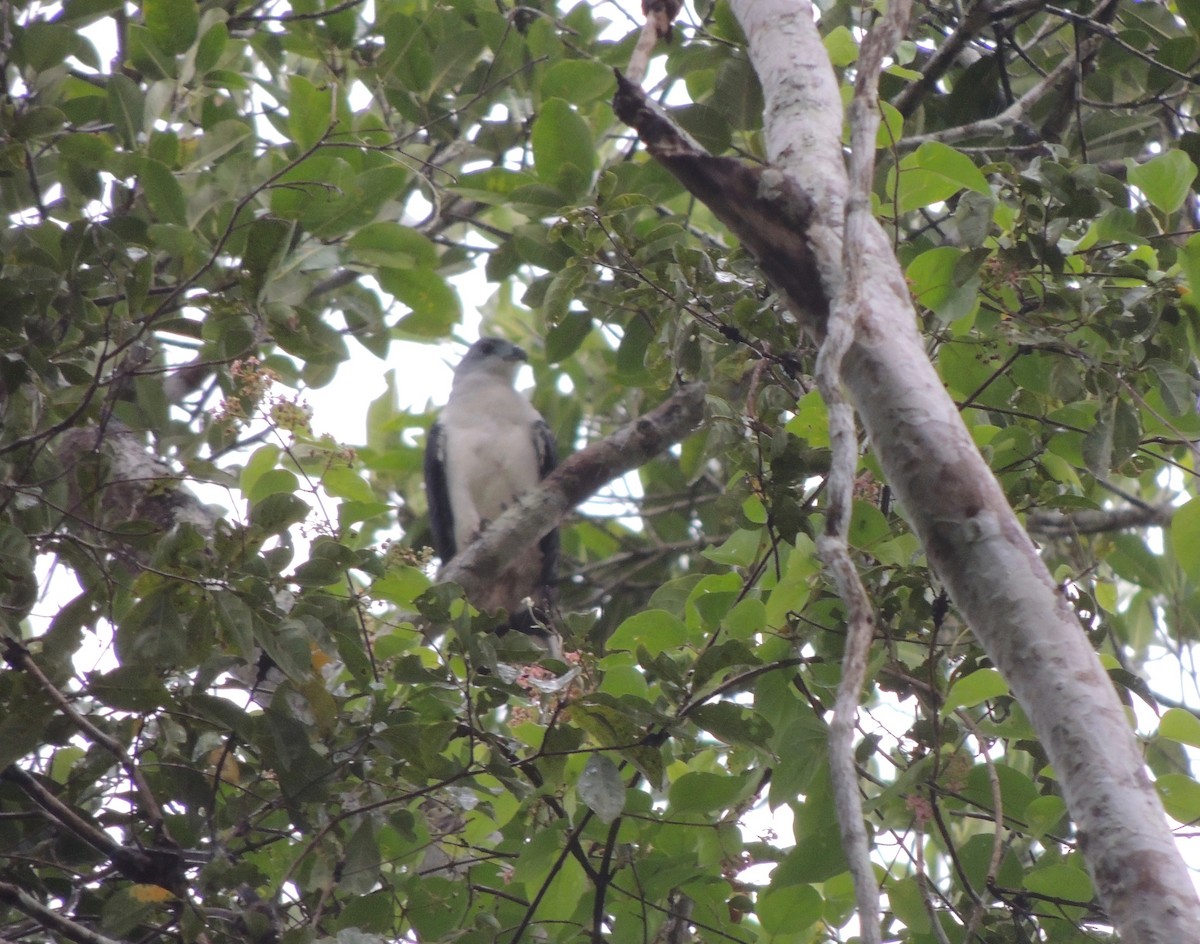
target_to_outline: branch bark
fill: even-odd
[[[847,539],[859,453],[853,410],[845,395],[842,373],[844,359],[854,342],[858,322],[866,309],[860,289],[866,282],[865,260],[856,254],[857,236],[872,226],[871,199],[875,162],[875,141],[879,123],[878,80],[884,57],[891,52],[907,28],[912,0],[891,0],[886,15],[875,24],[861,46],[855,92],[850,111],[851,155],[844,224],[848,237],[842,244],[840,279],[825,288],[833,297],[826,335],[817,357],[815,377],[828,411],[832,458],[827,491],[827,511],[824,529],[817,542],[818,550],[847,607],[847,635],[834,716],[830,726],[829,753],[831,774],[842,842],[854,882],[861,932],[865,944],[880,942],[879,889],[870,858],[870,844],[865,827],[854,752],[854,739],[858,709],[875,629],[874,609],[850,553]]]
[[[564,515],[595,493],[603,484],[637,468],[697,428],[703,416],[706,388],[701,382],[687,383],[662,404],[605,438],[570,456],[549,476],[495,520],[439,573],[439,581],[460,584],[468,597],[484,589],[516,551],[533,544],[559,524]]]
[[[1093,649],[1016,517],[925,354],[907,287],[885,231],[872,220],[850,248],[861,260],[860,313],[841,373],[886,475],[934,569],[1029,716],[1056,769],[1101,901],[1128,944],[1161,944],[1191,939],[1200,923],[1200,903],[1175,844],[1122,707]],[[844,277],[842,243],[848,185],[841,144],[842,109],[838,86],[806,0],[732,0],[766,97],[765,128],[770,168],[758,171],[707,155],[694,146],[629,83],[620,84],[613,108],[639,131],[652,154],[713,210],[761,261],[766,274],[814,336],[823,338],[828,322],[828,298],[836,298]],[[1074,64],[1070,57],[1038,87],[1042,95]]]

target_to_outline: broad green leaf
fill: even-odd
[[[747,708],[728,702],[717,702],[699,706],[689,715],[697,725],[717,738],[729,744],[747,746],[765,751],[773,732],[770,725],[762,716]]]
[[[1176,0],[1175,7],[1179,14],[1197,37],[1200,37],[1200,0]]]
[[[949,715],[957,708],[972,707],[990,699],[1008,694],[1009,688],[1002,675],[996,669],[986,668],[977,670],[955,681],[946,696],[945,702],[942,707],[942,715]]]
[[[616,84],[611,68],[599,61],[572,59],[560,61],[549,67],[542,79],[540,89],[542,95],[547,99],[558,98],[578,106],[598,99],[610,97]]]
[[[423,269],[402,270],[388,269],[380,272],[379,279],[382,286],[412,310],[397,323],[398,330],[419,338],[444,338],[461,319],[462,309],[458,294],[438,273]]]
[[[705,549],[702,553],[704,557],[717,563],[745,567],[751,565],[757,557],[762,537],[762,531],[741,529],[732,534],[722,545]]]
[[[597,816],[603,823],[611,823],[624,810],[626,797],[626,788],[616,764],[603,753],[593,753],[589,757],[576,783],[576,790],[580,798]]]
[[[169,54],[179,54],[187,51],[196,39],[199,23],[199,5],[192,0],[142,0],[143,16],[147,27],[160,47]]]
[[[1200,582],[1200,499],[1193,498],[1175,511],[1171,519],[1170,530],[1171,547],[1178,562],[1192,580]]]
[[[325,472],[321,479],[321,485],[330,495],[340,498],[362,502],[371,502],[375,500],[375,495],[369,484],[365,481],[353,470],[345,468],[332,468]]]
[[[842,24],[827,33],[823,38],[823,43],[833,65],[837,68],[844,68],[857,60],[859,52],[858,44],[849,29]]]
[[[1066,864],[1056,864],[1036,869],[1027,875],[1024,882],[1025,888],[1036,893],[1054,899],[1086,904],[1092,900],[1094,893],[1092,882],[1085,870]]]
[[[144,115],[144,97],[141,91],[133,81],[123,74],[115,73],[109,77],[107,84],[108,100],[108,116],[127,148],[134,148],[143,129]]]
[[[1194,747],[1200,747],[1200,720],[1193,713],[1182,708],[1170,708],[1163,715],[1159,723],[1158,735],[1165,738]]]
[[[590,129],[587,124],[564,99],[553,98],[544,102],[533,125],[531,137],[535,166],[540,180],[572,197],[581,193],[589,186],[596,163],[596,154]]]
[[[747,775],[719,774],[704,772],[690,772],[682,775],[670,786],[669,797],[670,809],[676,812],[712,813],[726,809],[739,797],[749,781]]]
[[[615,749],[640,772],[644,775],[653,789],[661,789],[665,772],[660,748],[643,744],[645,732],[629,715],[610,704],[594,701],[589,703],[577,702],[571,708],[571,718],[601,746]]]
[[[659,609],[649,609],[629,617],[617,628],[607,642],[608,651],[628,650],[632,651],[641,646],[653,655],[666,651],[672,651],[684,644],[687,638],[687,628],[679,619],[667,611]]]
[[[1139,164],[1132,159],[1126,159],[1130,183],[1140,189],[1150,203],[1157,209],[1165,213],[1173,213],[1182,206],[1197,175],[1197,168],[1190,157],[1182,151],[1173,149],[1157,155],[1145,163]]]
[[[139,181],[152,211],[157,219],[165,223],[187,225],[187,205],[182,187],[170,169],[160,161],[148,158],[143,158],[138,161],[139,173]]]
[[[1030,834],[1033,838],[1040,839],[1048,832],[1056,827],[1067,813],[1066,805],[1061,797],[1054,795],[1038,796],[1026,805],[1023,818]]]
[[[279,534],[308,517],[311,509],[307,504],[284,486],[282,479],[269,488],[265,497],[255,502],[251,510],[251,524],[269,534]],[[264,482],[275,473],[269,473],[259,481],[259,488],[267,488]],[[286,470],[275,470],[290,475]]]
[[[410,227],[392,222],[378,222],[362,227],[347,242],[356,261],[386,268],[406,269],[411,268],[432,268],[436,266],[438,257],[437,249],[427,237]]]
[[[38,72],[43,72],[61,63],[77,49],[80,41],[77,33],[72,29],[60,24],[34,19],[15,33],[16,49],[25,65]]]
[[[288,128],[292,141],[303,151],[317,144],[334,123],[333,92],[329,86],[319,87],[301,75],[292,75],[289,80]]]
[[[943,201],[966,188],[982,194],[990,194],[990,188],[982,173],[966,155],[938,142],[927,142],[901,160],[898,170],[892,169],[888,175],[888,193],[898,200],[898,212],[905,213]]]
[[[917,303],[931,310],[944,322],[954,321],[971,314],[979,304],[980,278],[974,270],[978,264],[965,273],[958,264],[970,257],[962,251],[948,245],[928,250],[912,261],[905,272]]]
[[[1154,782],[1167,814],[1180,823],[1190,824],[1200,820],[1200,783],[1185,774],[1179,773],[1172,773],[1161,776]]]
[[[755,909],[764,930],[771,934],[785,935],[789,936],[802,932],[821,919],[824,902],[819,892],[810,884],[795,884],[777,888],[770,888],[761,895]]]

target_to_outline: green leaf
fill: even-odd
[[[1191,712],[1181,708],[1171,708],[1166,711],[1159,723],[1158,735],[1171,740],[1194,747],[1200,747],[1200,720]]]
[[[703,772],[690,772],[684,774],[671,785],[669,793],[670,810],[678,812],[712,813],[725,810],[737,800],[748,783],[749,773],[740,776]]]
[[[251,510],[251,524],[269,534],[279,534],[296,524],[306,519],[311,510],[306,502],[286,490],[278,493],[272,493],[254,504]]]
[[[1141,165],[1131,159],[1126,159],[1129,182],[1141,190],[1151,205],[1165,213],[1173,213],[1182,206],[1197,175],[1197,167],[1184,151],[1172,149],[1156,156]]]
[[[159,46],[166,52],[173,55],[186,52],[196,39],[199,25],[199,4],[192,0],[142,0],[144,22]]]
[[[334,497],[367,503],[376,501],[376,497],[369,484],[354,471],[346,468],[332,468],[325,472],[321,479],[321,485],[327,493]]]
[[[125,711],[150,712],[160,707],[170,704],[170,696],[162,682],[152,673],[147,672],[144,666],[132,662],[102,674],[96,672],[88,676],[87,692],[107,706]]]
[[[819,892],[810,884],[795,884],[777,888],[771,888],[761,894],[755,909],[765,932],[788,936],[799,934],[822,918],[824,901]]]
[[[1200,0],[1176,0],[1176,9],[1185,22],[1197,36],[1200,36]]]
[[[1116,424],[1116,401],[1112,400],[1098,412],[1092,425],[1084,437],[1082,448],[1083,456],[1088,469],[1098,476],[1107,476],[1113,467]]]
[[[397,330],[419,338],[441,338],[447,336],[452,328],[461,321],[462,313],[461,303],[457,294],[438,273],[423,269],[402,270],[389,269],[380,271],[379,280],[384,288],[412,310],[397,323]]]
[[[438,258],[437,249],[428,238],[411,227],[392,222],[378,222],[362,227],[347,242],[356,261],[370,265],[400,269],[436,267]]]
[[[153,214],[162,222],[184,226],[187,224],[187,206],[182,187],[170,169],[162,162],[149,158],[142,158],[138,161],[139,181]]]
[[[120,73],[114,73],[108,77],[107,85],[108,109],[109,119],[127,147],[131,149],[136,146],[143,127],[144,117],[144,98],[142,92],[132,80]]]
[[[568,312],[548,332],[545,344],[545,356],[549,363],[560,363],[575,354],[591,332],[594,321],[588,312]]]
[[[991,195],[987,180],[969,157],[940,142],[927,142],[901,160],[898,169],[889,170],[887,191],[893,200],[898,200],[899,213],[905,213],[943,201],[965,189]]]
[[[949,245],[926,250],[909,264],[906,275],[917,303],[935,313],[942,321],[947,323],[972,314],[978,307],[981,281],[977,273],[977,264],[964,272],[960,267],[960,262],[972,258],[965,252]]]
[[[1155,785],[1168,815],[1180,823],[1192,824],[1200,819],[1200,784],[1190,777],[1181,773],[1174,773],[1161,776],[1156,780]]]
[[[332,89],[328,86],[319,88],[303,76],[292,74],[289,79],[288,130],[292,140],[300,149],[306,150],[316,144],[328,131],[334,118]]]
[[[242,267],[247,276],[248,289],[253,298],[258,298],[289,252],[295,227],[295,223],[268,216],[254,220],[249,229],[246,248],[242,260]]]
[[[761,531],[740,529],[732,534],[721,546],[707,548],[702,552],[702,556],[717,563],[733,566],[750,566],[756,559],[763,536]]]
[[[1023,816],[1029,833],[1032,837],[1039,840],[1051,830],[1060,824],[1067,812],[1066,805],[1061,797],[1054,795],[1038,796],[1028,803]]]
[[[745,746],[765,751],[774,733],[770,725],[762,716],[750,709],[730,702],[717,702],[699,706],[690,713],[691,719],[701,728],[728,744]]]
[[[557,98],[575,104],[584,104],[599,99],[608,99],[615,88],[615,79],[611,68],[602,62],[593,60],[574,59],[559,61],[548,68],[543,76],[540,87],[541,95],[547,99]]]
[[[823,37],[823,42],[832,64],[837,68],[843,68],[857,61],[859,50],[858,44],[849,29],[842,24],[833,29]]]
[[[572,719],[602,747],[617,749],[623,758],[631,763],[643,774],[654,789],[661,789],[664,773],[664,766],[660,748],[642,744],[645,732],[627,713],[610,704],[594,701],[575,703],[571,709]]]
[[[675,650],[687,640],[687,627],[676,617],[667,611],[659,609],[649,609],[635,614],[624,621],[614,632],[607,642],[607,650],[612,651],[628,650],[633,652],[641,645],[652,655]]]
[[[975,706],[987,700],[1008,694],[1010,689],[999,671],[989,668],[977,670],[955,681],[948,692],[941,711],[944,717],[958,708]]]
[[[15,32],[16,48],[25,64],[31,69],[37,72],[42,72],[60,64],[68,57],[74,54],[79,45],[79,36],[74,30],[61,24],[35,19]]]
[[[564,99],[552,98],[544,103],[533,125],[531,137],[535,166],[539,179],[570,197],[577,196],[589,187],[596,164],[596,153],[590,127]]]
[[[1177,561],[1192,581],[1200,582],[1200,498],[1193,498],[1176,510],[1172,517],[1170,525],[1170,535],[1171,547]]]
[[[587,762],[576,783],[576,790],[580,798],[597,816],[604,823],[611,823],[623,812],[626,800],[626,788],[616,764],[603,753],[592,753]]]
[[[1025,876],[1024,887],[1033,892],[1054,899],[1058,899],[1086,904],[1092,900],[1094,892],[1091,880],[1085,870],[1066,864],[1054,864],[1033,870]]]

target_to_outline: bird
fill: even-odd
[[[529,356],[521,347],[501,338],[483,337],[471,345],[455,369],[449,399],[429,431],[424,460],[425,482],[434,547],[444,566],[475,539],[503,511],[547,476],[557,466],[557,445],[548,424],[528,399],[515,389],[516,375]],[[509,620],[497,629],[501,634],[511,628],[536,638],[552,657],[562,653],[550,617],[558,566],[559,538],[557,528],[543,537],[537,544],[520,552],[471,602],[483,613],[505,610]]]

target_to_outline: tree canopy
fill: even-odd
[[[762,278],[754,259],[613,114],[612,95],[637,43],[641,14],[612,4],[409,0],[262,2],[68,0],[3,7],[0,178],[0,620],[9,670],[0,676],[0,938],[15,941],[714,941],[804,944],[852,937],[855,901],[829,787],[829,717],[841,672],[847,608],[817,558],[830,460],[828,415],[814,380],[817,346]],[[892,236],[939,376],[1131,710],[1158,793],[1180,830],[1200,818],[1200,790],[1187,748],[1200,746],[1192,644],[1200,635],[1200,500],[1185,501],[1197,468],[1200,250],[1196,130],[1200,3],[923,2],[883,73],[873,210]],[[864,441],[848,537],[877,619],[855,752],[889,939],[915,943],[1111,940],[1054,772],[1021,706],[952,607]],[[628,489],[563,520],[562,612],[568,661],[554,663],[434,580],[420,462],[435,405],[410,410],[412,365],[396,358],[396,341],[445,342],[467,321],[459,278],[483,270],[483,326],[531,351],[534,400],[568,455],[613,434],[703,381],[706,417],[693,434],[664,434]],[[705,150],[756,166],[764,162],[763,92],[730,6],[698,0],[659,45],[647,89]],[[386,395],[364,404],[366,442],[338,439],[338,417],[311,415],[303,394],[360,372],[366,356],[389,378]],[[823,43],[848,97],[873,7],[832,0],[818,4]],[[1167,696],[1146,665],[1174,653],[1183,695]]]

